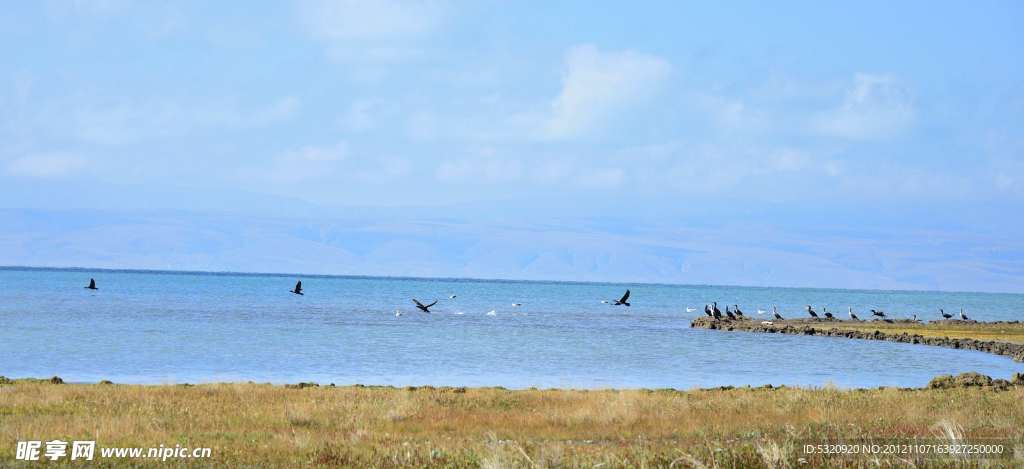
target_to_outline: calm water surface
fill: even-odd
[[[1024,295],[807,289],[330,277],[304,277],[305,297],[289,294],[296,277],[268,275],[227,275],[137,272],[0,269],[0,376],[60,376],[69,381],[111,380],[128,383],[167,383],[225,381],[316,382],[344,384],[438,385],[602,388],[683,388],[751,384],[824,385],[830,383],[843,387],[920,386],[937,374],[976,371],[1003,378],[1024,370],[1024,364],[984,353],[894,343],[809,337],[717,332],[688,328],[705,302],[739,303],[749,316],[776,303],[783,314],[798,317],[807,303],[845,313],[848,305],[861,312],[873,307],[902,316],[938,317],[938,307],[957,312],[963,306],[977,320],[1024,320]],[[604,306],[599,300],[617,298],[627,287],[632,289],[632,308]],[[409,300],[440,300],[431,315],[418,312]],[[95,276],[100,290],[94,293],[81,287]]]

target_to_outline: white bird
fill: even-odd
[[[453,314],[458,315],[462,315],[465,313],[461,311],[458,311]]]
[[[496,316],[496,310],[492,310],[488,312],[485,314],[488,316]]]
[[[400,317],[402,315],[401,311],[396,309],[395,311],[395,315],[396,317]]]
[[[453,294],[449,296],[449,299],[455,299],[457,295]]]
[[[608,301],[606,300],[601,300],[601,303],[604,304],[608,304]]]
[[[696,308],[691,307],[687,307],[685,308],[686,312],[692,312],[696,311]]]
[[[522,306],[522,303],[512,303],[511,306],[513,307],[517,307]]]
[[[766,313],[767,311],[759,309],[757,309],[756,312],[758,315],[762,315]]]

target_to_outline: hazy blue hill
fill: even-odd
[[[1024,241],[992,235],[955,235],[939,231],[895,231],[804,229],[799,230],[770,227],[704,226],[697,228],[606,223],[598,219],[561,226],[553,222],[512,224],[489,221],[475,222],[394,217],[394,213],[318,219],[202,214],[174,211],[128,211],[123,213],[94,211],[0,210],[0,265],[56,266],[341,274],[722,284],[997,291],[1024,291]]]

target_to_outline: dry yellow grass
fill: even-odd
[[[257,384],[226,384],[191,386],[65,385],[21,382],[0,387],[0,465],[12,463],[16,440],[96,440],[100,446],[160,446],[213,447],[213,459],[178,462],[234,467],[249,465],[290,467],[325,466],[571,467],[601,464],[605,467],[695,467],[797,467],[802,441],[829,438],[943,437],[952,428],[972,438],[1001,437],[1024,443],[1024,386],[1000,392],[984,388],[933,390],[852,390],[787,388],[675,391],[603,391],[418,388],[327,387],[296,389]],[[842,460],[808,459],[811,464],[841,464]]]
[[[898,322],[888,323],[881,321],[823,321],[819,322],[799,322],[799,324],[826,329],[834,328],[864,332],[872,332],[876,330],[892,335],[897,335],[902,333],[915,334],[927,337],[943,337],[963,339],[969,338],[973,339],[1006,342],[1024,344],[1024,323],[981,323],[938,322],[924,323]],[[797,323],[799,321],[786,321],[778,323]]]

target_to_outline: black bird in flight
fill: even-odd
[[[298,281],[293,290],[290,290],[291,293],[298,295],[304,295],[303,291],[302,290],[302,282]]]
[[[628,300],[630,296],[630,291],[628,288],[625,293],[621,298],[622,299],[617,300],[612,304],[615,305],[624,305],[628,307],[631,305],[628,301]]]
[[[84,288],[92,290],[98,290],[95,280],[92,278],[90,278],[90,281],[88,286],[84,287]]]
[[[430,313],[429,308],[435,305],[438,301],[436,300],[432,303],[428,305],[424,305],[416,299],[412,299],[418,309],[425,313]]]

